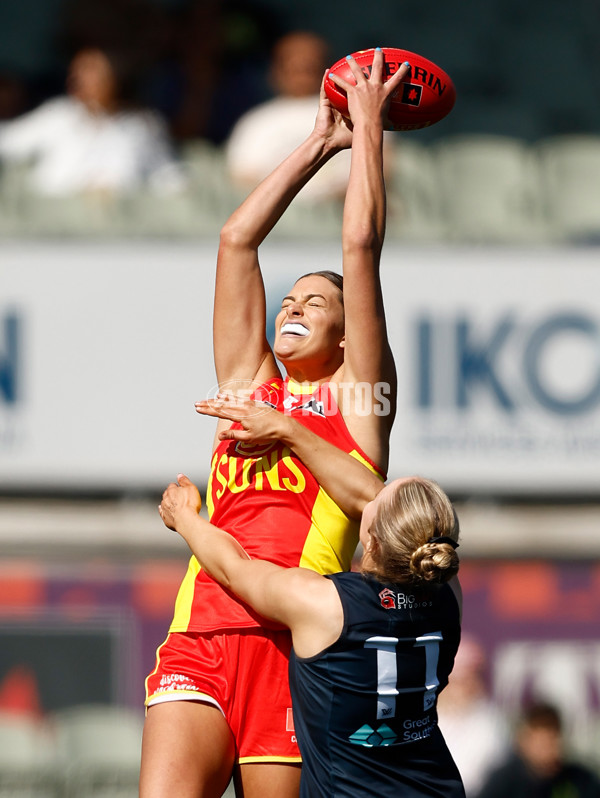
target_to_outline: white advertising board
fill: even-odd
[[[211,319],[216,242],[58,243],[9,242],[0,249],[0,483],[2,489],[119,490],[159,490],[181,470],[203,483],[207,477],[214,422],[195,415],[193,402],[214,390]],[[600,249],[414,248],[385,244],[382,272],[390,338],[397,362],[400,393],[389,474],[421,473],[438,479],[446,489],[459,493],[520,494],[600,494]],[[295,277],[313,269],[341,267],[337,242],[312,244],[273,241],[261,249],[271,319]],[[236,296],[231,297],[231,313],[236,313]]]

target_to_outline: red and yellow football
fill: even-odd
[[[397,71],[404,62],[408,61],[411,67],[408,75],[391,98],[386,129],[398,131],[416,130],[430,126],[442,120],[453,108],[456,98],[456,92],[453,82],[447,73],[429,59],[407,50],[397,48],[383,47],[385,81]],[[332,105],[343,115],[349,117],[347,94],[330,79],[329,73],[336,74],[350,83],[355,83],[347,58],[342,58],[333,65],[325,78],[324,89]],[[374,52],[372,48],[352,53],[353,57],[366,75],[370,75]]]

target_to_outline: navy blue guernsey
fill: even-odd
[[[293,652],[290,661],[290,679],[296,732],[303,760],[301,798],[358,798],[365,795],[380,798],[417,798],[423,796],[465,798],[460,776],[437,724],[437,695],[446,686],[460,639],[459,607],[453,591],[448,584],[421,592],[404,585],[379,583],[375,578],[351,572],[330,575],[340,595],[344,613],[344,628],[338,641],[313,658],[298,658]]]

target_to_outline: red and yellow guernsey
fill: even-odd
[[[320,486],[306,467],[289,448],[278,442],[259,445],[233,441],[221,441],[213,454],[206,501],[211,522],[233,534],[251,558],[266,559],[285,567],[307,567],[324,574],[349,570],[358,541],[358,522],[348,518]],[[193,555],[177,597],[171,632],[204,632],[269,625],[250,608],[209,577]],[[377,468],[357,446],[349,432],[327,384],[315,387],[277,378],[259,388],[253,395],[286,412],[324,439],[349,453],[381,476]]]

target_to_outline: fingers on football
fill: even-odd
[[[325,91],[325,81],[327,77],[328,73],[328,72],[327,68],[324,72],[320,88],[320,100],[329,102],[329,99]]]
[[[355,79],[355,84],[357,85],[361,82],[366,82],[368,78],[365,74],[352,55],[348,55],[346,58],[350,69]]]
[[[373,55],[370,79],[373,82],[381,83],[383,74],[384,56],[383,52],[380,48],[376,48]]]
[[[332,82],[347,93],[349,89],[353,88],[356,84],[356,78],[354,83],[352,83],[339,76],[339,75],[330,71],[329,77]],[[352,69],[352,64],[357,67],[356,63],[352,57],[348,56],[350,68]],[[354,69],[353,72],[354,75]]]
[[[401,66],[388,80],[385,85],[386,90],[388,94],[393,94],[397,89],[400,83],[403,82],[410,72],[410,64],[406,62],[401,65]]]

